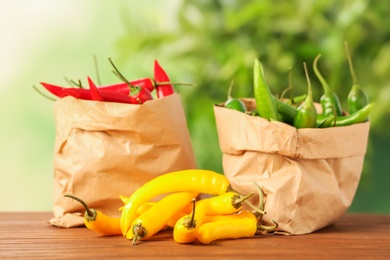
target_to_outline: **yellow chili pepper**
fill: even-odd
[[[139,216],[143,214],[156,204],[158,202],[147,202],[143,204],[137,209],[137,212],[136,212],[138,216]]]
[[[145,240],[149,238],[165,227],[166,224],[173,215],[178,212],[190,202],[194,198],[199,194],[195,192],[176,192],[178,193],[173,193],[166,196],[157,202],[148,210],[137,218],[132,222],[132,232],[127,232],[127,238],[129,239],[133,238],[133,245],[135,245],[137,240]]]
[[[209,194],[222,194],[230,189],[230,184],[227,178],[223,175],[209,170],[192,169],[190,170],[185,170],[163,174],[149,181],[139,188],[128,198],[122,211],[121,220],[121,226],[122,234],[126,236],[129,232],[132,223],[137,216],[136,212],[139,207],[144,203],[159,195],[168,193],[185,191]]]
[[[208,244],[215,240],[222,239],[231,239],[247,237],[251,237],[255,235],[258,229],[258,222],[256,216],[252,212],[245,210],[235,214],[224,216],[220,216],[218,221],[210,222],[203,224],[199,229],[197,233],[197,239],[203,244]]]
[[[83,205],[86,210],[84,217],[84,223],[87,228],[105,236],[114,235],[121,235],[120,222],[120,218],[113,218],[108,216],[97,210],[88,207],[86,203],[81,199],[75,196],[68,194],[66,194],[63,196],[71,198],[79,202]]]
[[[128,198],[129,197],[127,197],[123,195],[119,195],[120,198],[123,203],[126,204],[126,202]]]
[[[167,222],[167,226],[173,228],[178,220],[182,218],[182,217],[191,213],[192,209],[191,203],[189,203],[181,210],[172,216],[170,220]]]
[[[199,200],[194,207],[193,211],[190,215],[186,215],[177,221],[174,230],[174,240],[178,243],[189,243],[193,242],[196,238],[197,231],[199,227],[203,224],[204,219],[206,215],[213,215],[230,214],[234,213],[238,211],[242,208],[242,202],[252,195],[254,194],[252,193],[246,196],[242,196],[235,192],[228,192],[221,195],[212,197],[205,199]]]

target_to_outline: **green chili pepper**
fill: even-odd
[[[317,118],[317,128],[326,128],[328,127],[335,126],[335,122],[337,119],[338,118],[333,115],[323,116],[319,114]]]
[[[258,113],[262,117],[269,120],[279,120],[279,118],[276,106],[270,90],[264,76],[263,68],[261,62],[257,59],[255,59],[254,66],[254,94]]]
[[[308,94],[305,94],[297,96],[291,98],[289,103],[288,101],[287,104],[290,104],[290,102],[292,106],[299,106],[299,104],[303,102],[306,99],[307,95]]]
[[[324,116],[326,115],[318,115],[317,119],[317,123],[320,124],[322,121],[327,119],[331,121],[329,126],[346,126],[359,123],[366,121],[369,114],[372,110],[374,106],[374,103],[369,103],[369,104],[354,113],[347,116],[337,116],[334,122],[334,115]],[[333,118],[333,120],[329,119],[329,117]]]
[[[366,94],[362,89],[359,84],[353,67],[351,56],[349,51],[347,42],[345,42],[345,48],[348,60],[350,71],[350,72],[352,79],[352,87],[349,93],[347,98],[348,106],[349,113],[352,114],[364,107],[369,103],[368,98]]]
[[[324,92],[320,99],[320,102],[322,106],[322,113],[326,115],[334,114],[336,112],[337,117],[342,115],[342,110],[340,101],[336,93],[332,91],[332,90],[328,85],[326,81],[318,69],[317,64],[318,60],[321,56],[321,54],[318,54],[314,61],[313,66],[314,71],[321,84],[323,88]]]
[[[297,128],[315,128],[317,124],[316,119],[317,121],[317,112],[315,107],[314,104],[312,96],[311,85],[306,65],[306,63],[304,63],[304,67],[308,85],[308,94],[304,102],[298,107],[296,115],[294,119],[294,126]]]
[[[228,98],[224,105],[224,107],[242,112],[244,112],[245,113],[247,109],[246,108],[245,104],[242,100],[235,98],[234,99],[231,95],[231,90],[233,86],[234,82],[235,81],[232,81],[229,88],[228,93]]]
[[[290,125],[293,125],[295,116],[296,116],[297,110],[296,108],[281,100],[274,96],[273,97],[274,101],[277,108],[281,121]]]

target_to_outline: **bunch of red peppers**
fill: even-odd
[[[173,85],[164,69],[160,65],[156,59],[154,62],[154,79],[150,78],[144,78],[128,81],[118,70],[110,59],[109,60],[114,68],[116,75],[123,81],[120,83],[103,86],[96,86],[96,85],[89,76],[88,81],[89,88],[75,87],[63,87],[47,83],[41,82],[45,89],[57,97],[62,98],[67,96],[71,96],[77,99],[120,103],[135,104],[142,104],[153,99],[152,93],[155,89],[157,98],[168,96],[174,93]]]

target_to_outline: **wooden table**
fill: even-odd
[[[259,236],[251,238],[232,240],[217,241],[209,245],[202,245],[197,243],[186,245],[178,244],[174,242],[171,231],[164,231],[147,241],[140,241],[137,246],[132,246],[130,241],[121,236],[109,237],[101,237],[86,228],[75,228],[65,229],[52,226],[46,221],[51,218],[51,213],[4,213],[0,214],[0,259],[18,258],[23,259],[30,258],[39,259],[89,259],[102,258],[106,259],[119,258],[129,258],[148,259],[165,257],[171,259],[175,258],[214,259],[350,259],[390,259],[390,215],[347,214],[338,221],[334,225],[308,235],[290,236],[277,235]]]

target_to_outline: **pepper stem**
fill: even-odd
[[[264,210],[264,195],[261,188],[257,182],[254,182],[254,184],[256,187],[258,192],[259,198],[258,208],[262,210]]]
[[[190,220],[188,226],[188,228],[194,227],[195,226],[194,222],[195,216],[196,202],[195,204],[196,200],[194,197],[192,200],[192,211]]]
[[[95,71],[97,79],[98,85],[101,85],[101,83],[99,69],[96,55],[93,55],[93,56]]]
[[[128,85],[130,89],[132,89],[136,87],[132,85],[120,72],[114,64],[112,60],[110,59],[112,58],[108,58],[110,62],[114,69],[114,71],[113,71],[115,75],[116,75]]]
[[[280,99],[283,99],[285,95],[288,91],[292,90],[292,88],[290,87],[286,87],[288,88],[284,89],[280,96]],[[292,100],[292,97],[291,98]]]
[[[258,226],[258,230],[263,231],[267,232],[266,233],[274,231],[278,228],[279,224],[274,220],[270,220],[273,222],[273,225],[271,226],[259,224]]]
[[[146,229],[141,225],[143,224],[139,223],[133,226],[133,233],[134,235],[132,241],[132,245],[136,245],[137,241],[138,240],[139,240],[146,236]]]
[[[357,77],[355,73],[352,61],[352,59],[350,54],[348,44],[346,40],[344,43],[345,49],[347,56],[350,72],[353,82],[353,85],[357,85],[358,83]]]
[[[169,81],[165,82],[154,82],[155,86],[171,85],[178,85],[189,86],[193,87],[197,85],[196,84],[188,83],[176,82],[172,82]]]
[[[63,196],[71,198],[79,202],[83,205],[86,210],[87,214],[89,217],[93,217],[94,215],[93,211],[89,208],[85,201],[84,201],[81,199],[73,195],[69,194],[66,194]]]
[[[36,90],[39,94],[48,99],[52,101],[56,101],[57,100],[45,94],[41,91],[34,85],[33,86],[34,90]]]
[[[312,91],[310,79],[308,73],[307,67],[305,62],[303,63],[306,77],[308,85],[308,94],[307,99],[308,97],[311,103],[312,101]]]
[[[321,54],[318,54],[315,59],[313,63],[313,69],[323,88],[325,93],[330,93],[331,91],[331,90],[325,79],[324,79],[322,75],[318,69],[317,64],[318,61],[321,56]]]
[[[253,195],[255,193],[253,192],[250,193],[244,196],[238,195],[238,196],[236,195],[232,197],[232,204],[235,208],[239,208],[242,205],[242,201],[243,202]]]
[[[262,215],[266,214],[266,212],[256,207],[250,202],[247,200],[243,201],[248,204],[248,206],[252,208],[255,212],[256,213],[258,213]]]
[[[290,99],[293,103],[294,99],[293,101],[293,94],[292,79],[291,80],[292,76],[292,69],[290,66],[289,70],[288,79],[288,87],[284,90],[280,96],[280,99],[283,99],[285,94],[289,91],[290,91]]]
[[[228,94],[227,99],[228,99],[232,98],[231,93],[234,83],[234,80],[232,80],[229,87],[228,92]]]

